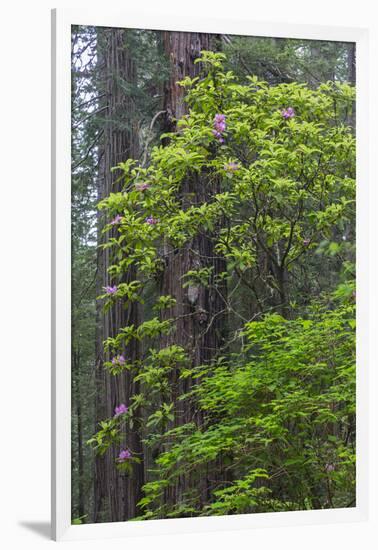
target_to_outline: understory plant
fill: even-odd
[[[354,374],[354,285],[355,140],[351,124],[355,91],[350,85],[327,82],[314,89],[298,83],[271,85],[252,76],[242,85],[232,73],[223,71],[224,54],[201,52],[202,75],[183,81],[189,113],[177,122],[177,131],[162,136],[162,145],[154,147],[147,167],[130,158],[115,168],[124,185],[122,191],[108,195],[98,206],[108,220],[103,231],[112,233],[103,247],[111,253],[110,282],[100,297],[108,311],[121,302],[123,308],[139,307],[140,323],[126,324],[117,335],[105,340],[106,367],[115,378],[127,373],[139,389],[113,418],[105,419],[91,441],[99,453],[106,453],[111,445],[120,451],[115,464],[121,475],[133,476],[133,462],[144,461],[147,476],[139,506],[141,519],[354,506],[355,409]],[[129,430],[138,430],[144,441],[143,455],[138,456],[127,444]],[[139,355],[131,360],[126,351],[138,341]],[[173,293],[163,292],[174,272]],[[190,325],[191,337],[183,334]]]

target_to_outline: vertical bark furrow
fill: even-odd
[[[121,29],[103,29],[103,55],[105,99],[107,107],[103,140],[99,200],[108,196],[112,192],[120,191],[122,187],[117,171],[111,169],[129,158],[137,158],[139,153],[139,144],[138,131],[132,98],[125,92],[125,85],[136,83],[136,67],[126,43],[126,32]],[[114,408],[121,403],[129,404],[133,394],[139,390],[128,372],[115,376],[105,372],[102,363],[110,358],[102,356],[102,342],[108,338],[116,336],[121,328],[129,324],[137,324],[139,315],[138,306],[134,303],[125,308],[123,301],[118,301],[107,314],[100,311],[98,317],[98,351],[97,358],[98,389],[97,420],[114,415]],[[108,521],[123,521],[137,516],[136,504],[141,499],[141,488],[143,484],[143,464],[135,464],[132,478],[123,477],[115,467],[115,461],[119,449],[111,448],[104,457],[98,457],[96,461],[96,490],[100,504],[95,513],[95,522],[102,513]],[[99,253],[98,287],[114,284],[109,275],[108,269],[112,262],[111,251],[107,250]],[[135,428],[124,435],[124,445],[129,447],[136,455],[142,455],[142,445],[139,432]],[[139,342],[133,341],[124,350],[124,355],[133,362],[139,355]],[[129,271],[124,277],[123,282],[127,282],[135,278],[135,271]],[[138,426],[138,418],[134,425]],[[100,227],[105,222],[101,220]]]

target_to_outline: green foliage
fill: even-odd
[[[92,445],[95,450],[99,455],[103,455],[108,449],[111,445],[115,444],[119,444],[121,440],[119,426],[119,419],[113,418],[108,420],[100,422],[100,429],[96,432],[94,436],[87,441],[87,444]]]
[[[166,296],[162,295],[160,296],[159,296],[157,301],[155,305],[154,304],[153,309],[160,310],[169,308],[175,305],[176,303],[176,299],[171,296]]]
[[[354,446],[355,380],[354,306],[346,301],[337,307],[319,304],[313,306],[306,317],[289,321],[276,314],[266,315],[262,321],[248,323],[245,328],[246,341],[241,356],[235,356],[230,364],[208,366],[203,377],[204,367],[200,368],[201,383],[193,389],[198,405],[206,414],[206,425],[198,430],[192,424],[161,436],[169,440],[174,435],[174,444],[157,459],[159,478],[144,487],[149,499],[143,502],[151,517],[163,517],[167,509],[160,498],[164,490],[186,472],[197,480],[198,492],[184,495],[184,501],[198,503],[200,499],[200,483],[206,464],[222,463],[225,472],[232,482],[219,482],[213,489],[211,503],[196,512],[205,515],[277,510],[286,505],[286,509],[345,507],[353,503],[355,466]],[[282,495],[278,499],[270,495]]]
[[[144,495],[139,504],[142,519],[169,517],[340,507],[353,505],[355,472],[354,269],[355,138],[349,122],[353,116],[354,90],[350,85],[329,81],[316,87],[292,81],[271,85],[255,76],[241,78],[225,68],[226,56],[220,53],[202,52],[200,76],[182,81],[189,112],[178,123],[178,132],[164,135],[164,144],[153,147],[148,166],[129,161],[118,166],[123,179],[123,191],[111,194],[98,205],[108,220],[120,215],[120,223],[104,225],[105,247],[113,261],[108,273],[118,292],[106,298],[105,309],[119,303],[128,308],[135,302],[151,306],[140,324],[129,324],[103,344],[109,355],[120,353],[133,341],[140,343],[139,357],[117,368],[111,361],[104,364],[116,376],[126,369],[139,390],[132,396],[128,418],[105,420],[90,442],[101,455],[121,441],[119,422],[128,422],[131,430],[135,410],[142,411],[143,426],[138,425],[151,460]],[[212,301],[220,295],[227,318],[225,345],[203,364],[196,362],[196,341],[219,328],[204,310],[196,310],[196,298],[206,288]],[[173,344],[181,318],[178,314],[179,298],[190,303],[188,316],[197,315],[200,320],[186,347]],[[182,260],[177,297],[158,293],[166,264],[173,256]],[[190,265],[184,261],[197,239],[204,234],[211,244],[211,256],[198,253]],[[213,133],[215,116],[223,113],[226,123],[221,139]],[[132,476],[132,459],[116,465],[124,474]],[[289,118],[282,113],[289,107],[294,111]],[[216,274],[215,259],[223,266]],[[124,274],[135,278],[125,284]],[[143,190],[135,184],[147,184]]]
[[[227,260],[227,269],[247,278],[255,269],[263,252],[272,266],[272,274],[263,281],[268,292],[285,294],[282,284],[283,275],[288,271],[296,277],[308,254],[332,239],[336,227],[340,236],[352,226],[354,215],[355,140],[351,128],[343,122],[353,108],[354,90],[349,85],[329,82],[312,91],[305,84],[287,83],[272,86],[252,76],[246,84],[240,84],[232,73],[222,71],[223,55],[204,51],[202,62],[209,70],[201,79],[183,80],[190,111],[179,123],[181,132],[169,135],[170,145],[153,149],[149,168],[133,168],[130,181],[130,165],[121,164],[118,168],[125,170],[125,189],[123,193],[112,194],[99,205],[112,215],[121,214],[124,221],[118,226],[118,236],[110,238],[105,246],[113,250],[115,263],[110,269],[110,275],[119,276],[132,266],[137,266],[141,281],[153,274],[157,277],[163,265],[160,249],[165,246],[180,247],[189,242],[199,233],[209,232],[213,235],[215,251]],[[196,283],[207,285],[211,267],[204,266],[197,270],[191,270],[183,276],[185,286]],[[226,117],[227,125],[223,144],[219,144],[212,133],[214,116],[221,111]],[[195,202],[191,190],[185,191],[186,181],[194,178],[202,188],[203,202]],[[150,185],[144,193],[136,191],[133,181],[142,180]],[[289,106],[295,110],[295,116],[289,119],[282,117],[282,110]],[[332,241],[331,256],[342,250],[343,243]],[[226,169],[231,160],[238,166],[232,173]],[[150,215],[157,221],[152,225],[145,222]],[[218,192],[211,191],[215,184]]]
[[[340,42],[319,41],[291,39],[247,37],[234,37],[225,43],[225,52],[227,56],[226,65],[237,73],[238,77],[242,79],[251,74],[262,76],[272,84],[283,82],[306,82],[312,86],[316,86],[325,81],[348,81],[354,84],[350,66],[348,66],[348,56],[353,50],[353,43],[347,44]]]
[[[155,427],[160,425],[165,426],[167,425],[168,421],[174,421],[174,416],[172,412],[173,410],[173,403],[169,404],[163,403],[160,409],[159,409],[152,414],[147,421],[146,426],[149,427]]]
[[[189,270],[182,278],[186,280],[183,284],[183,289],[191,285],[199,284],[206,287],[209,283],[209,279],[214,268],[215,267],[211,266],[195,270]]]
[[[72,525],[80,525],[86,522],[85,521],[85,520],[88,516],[88,514],[85,514],[85,515],[78,517],[72,519]]]
[[[209,505],[204,508],[207,515],[222,515],[246,513],[257,510],[255,509],[270,491],[266,486],[256,487],[254,485],[257,479],[264,479],[269,478],[264,469],[255,469],[247,475],[242,480],[237,480],[230,486],[220,489],[214,491],[215,500]]]

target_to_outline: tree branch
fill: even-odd
[[[74,171],[83,163],[86,161],[91,151],[94,147],[104,132],[104,130],[101,130],[97,135],[87,150],[87,151],[84,157],[77,163],[72,167],[72,171]]]

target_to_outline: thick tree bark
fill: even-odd
[[[119,162],[138,157],[139,149],[138,131],[132,100],[123,87],[127,83],[136,83],[136,68],[125,42],[125,32],[121,29],[105,29],[101,32],[103,40],[99,44],[99,61],[104,67],[104,89],[107,105],[99,180],[99,200],[120,189],[119,174],[111,171]],[[115,460],[120,449],[110,448],[105,455],[96,459],[95,486],[95,506],[94,521],[121,521],[133,518],[137,515],[136,503],[141,499],[141,488],[144,482],[143,463],[134,465],[132,476],[125,477],[116,469]],[[134,303],[126,309],[124,303],[120,301],[106,314],[100,309],[98,313],[97,342],[97,421],[114,415],[114,407],[122,403],[128,405],[133,394],[139,391],[129,372],[114,376],[104,371],[103,362],[110,359],[104,356],[102,342],[108,338],[116,335],[121,327],[138,322],[138,308]],[[101,294],[101,287],[114,284],[108,273],[108,268],[111,263],[111,250],[99,251],[98,264],[98,289]],[[142,456],[142,444],[139,432],[138,418],[135,418],[134,428],[126,433],[123,442],[136,456]],[[139,356],[138,342],[134,341],[122,352],[131,362]],[[124,277],[124,281],[135,279],[135,273],[128,272]],[[105,220],[99,220],[99,230]]]
[[[164,106],[167,111],[167,126],[174,131],[176,121],[187,113],[187,106],[184,100],[185,94],[184,88],[178,85],[178,82],[187,76],[193,78],[199,74],[200,70],[199,64],[194,63],[200,55],[201,50],[210,50],[214,49],[215,41],[214,35],[197,33],[175,32],[163,32],[163,38],[164,50],[170,62],[170,76],[166,84],[165,91],[165,104]]]
[[[166,247],[165,253],[166,267],[162,277],[161,294],[173,296],[176,300],[176,305],[163,313],[163,318],[176,318],[174,333],[162,339],[162,347],[174,344],[182,346],[189,354],[191,365],[196,366],[210,362],[224,342],[225,320],[225,289],[216,285],[216,276],[226,268],[223,259],[214,252],[213,239],[211,235],[199,234],[179,250]],[[207,34],[175,32],[165,32],[163,38],[165,51],[170,61],[171,73],[165,89],[165,104],[166,118],[165,131],[175,131],[177,121],[187,113],[187,105],[184,100],[185,90],[176,83],[188,75],[191,79],[200,73],[200,65],[193,62],[200,56],[201,50],[215,50],[217,45],[217,37]],[[189,401],[179,401],[178,397],[188,392],[194,383],[191,378],[179,380],[179,371],[172,372],[171,385],[175,402],[175,419],[173,425],[177,427],[193,420],[199,427],[204,419]],[[208,201],[211,195],[219,191],[215,186],[210,189],[206,181],[206,175],[189,177],[182,185],[180,191],[183,208]],[[213,267],[209,287],[199,286],[183,288],[182,276],[190,270],[196,270],[204,267]],[[189,476],[181,476],[179,482],[167,491],[165,497],[168,502],[178,504],[184,493],[194,482],[198,488],[198,481],[191,480]],[[209,483],[204,472],[200,484],[202,505],[209,498]]]
[[[72,464],[76,461],[77,470],[77,474],[76,478],[73,478],[72,483],[77,483],[77,507],[74,514],[78,517],[84,516],[85,512],[84,479],[84,460],[83,447],[84,443],[83,438],[83,429],[81,385],[81,381],[80,374],[81,370],[80,357],[80,351],[76,349],[72,349],[72,366],[73,382],[72,387],[73,397],[72,402],[74,417],[76,425],[76,437],[75,444],[72,448],[72,451],[76,456]]]

